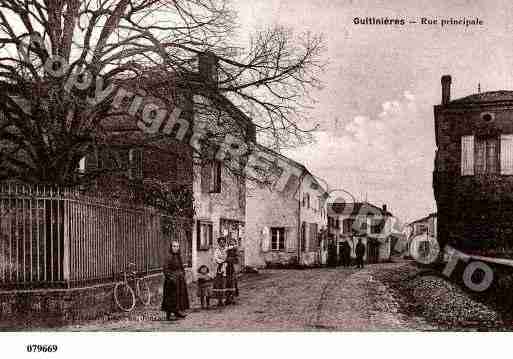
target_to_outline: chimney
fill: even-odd
[[[387,205],[385,204],[382,205],[382,210],[385,212],[387,212]]]
[[[218,58],[214,53],[206,51],[208,52],[203,52],[199,54],[198,59],[199,75],[206,81],[212,84],[217,84],[218,80]]]
[[[441,77],[442,91],[442,105],[444,105],[450,102],[450,94],[451,80],[451,76],[449,75],[445,75]]]

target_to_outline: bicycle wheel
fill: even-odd
[[[137,294],[142,303],[146,306],[150,304],[151,299],[151,295],[149,287],[145,280],[141,279],[142,280],[137,281]]]
[[[122,310],[126,312],[130,312],[134,309],[136,301],[134,292],[132,288],[128,284],[124,282],[120,282],[115,285],[114,290],[114,298],[117,306]]]

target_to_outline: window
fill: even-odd
[[[335,227],[336,229],[340,229],[340,221],[337,217]]]
[[[212,171],[211,180],[210,192],[213,193],[220,193],[221,191],[222,164],[221,161],[214,161],[212,162],[211,171]]]
[[[285,248],[285,228],[281,227],[275,227],[271,228],[271,249],[274,251],[283,251]]]
[[[497,136],[478,137],[470,136],[462,136],[461,141],[461,173],[463,176],[476,174],[480,175],[487,174],[513,174],[512,139],[510,135],[501,135],[501,142]]]
[[[343,220],[343,233],[347,234],[351,234],[352,232],[354,221],[354,219],[348,218]]]
[[[305,252],[306,250],[306,222],[303,222],[301,227],[300,246],[300,250],[301,252]]]
[[[498,151],[498,137],[479,137],[475,139],[475,174],[494,174],[498,173],[499,162]]]
[[[318,241],[318,227],[317,223],[309,223],[309,239],[308,243],[309,251],[314,251],[318,249],[319,242]]]
[[[493,113],[482,113],[481,115],[481,119],[485,121],[485,122],[489,122],[493,120],[494,120],[495,117]]]
[[[371,234],[377,234],[381,233],[384,227],[384,220],[381,218],[377,219],[371,219]]]
[[[363,217],[356,220],[355,227],[354,227],[358,232],[365,233],[367,232],[367,218]]]
[[[500,168],[501,174],[506,175],[513,175],[513,135],[509,134],[504,134],[500,136]]]
[[[78,170],[81,173],[85,173],[86,171],[86,157],[84,157],[79,161]]]
[[[143,177],[143,165],[142,150],[140,149],[130,149],[129,152],[129,165],[128,174],[130,179],[142,179]]]
[[[203,193],[220,193],[221,191],[222,165],[221,161],[208,161],[201,167],[201,187]]]
[[[466,175],[474,175],[474,136],[462,136],[461,141],[461,175],[465,176]]]
[[[424,224],[419,224],[417,225],[417,229],[416,233],[418,234],[423,233],[427,233],[428,231],[428,227]]]
[[[201,220],[197,222],[197,244],[198,250],[208,250],[212,246],[213,242],[213,226],[212,222],[208,221],[201,221]]]
[[[306,203],[308,210],[310,207],[310,195],[308,192],[306,195]]]

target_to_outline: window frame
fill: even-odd
[[[134,180],[143,178],[143,153],[142,149],[138,148],[130,148],[128,152],[128,175],[129,179]]]
[[[474,175],[497,175],[501,174],[500,147],[500,136],[496,135],[491,136],[474,136]],[[494,171],[492,172],[489,170],[492,168],[490,159],[491,160],[490,151],[493,146],[490,145],[494,142],[495,152],[493,158],[493,162],[495,162]],[[483,168],[481,168],[481,163],[478,162],[481,157],[482,161]],[[481,150],[484,152],[481,154],[477,153]]]
[[[207,251],[212,247],[213,243],[213,222],[209,220],[197,220],[197,251]],[[204,233],[208,233],[204,241]],[[205,227],[207,232],[203,231]]]
[[[285,227],[271,227],[270,230],[271,239],[270,242],[271,251],[278,252],[285,251],[286,236],[286,232]],[[276,241],[275,238],[275,234],[276,236]],[[281,232],[281,237],[280,235]]]
[[[222,187],[222,162],[217,160],[213,160],[210,164],[210,174],[209,193],[221,193]]]
[[[383,230],[385,226],[385,219],[383,218],[371,218],[370,221],[371,221],[370,226],[370,234],[380,234]],[[378,228],[377,232],[376,229],[376,228]]]
[[[346,234],[350,234],[353,232],[353,228],[355,221],[355,219],[353,218],[344,218],[342,221],[342,233]],[[347,225],[344,223],[349,223],[349,225],[345,226]],[[347,232],[346,230],[347,228]]]

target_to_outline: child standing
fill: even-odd
[[[209,308],[211,293],[213,279],[210,274],[209,268],[205,265],[201,265],[198,270],[198,288],[197,295],[200,299],[201,303],[201,309],[207,309]]]

